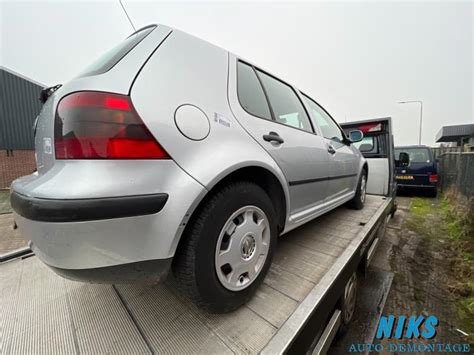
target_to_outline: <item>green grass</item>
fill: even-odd
[[[460,241],[465,235],[462,221],[459,217],[455,212],[455,210],[449,200],[444,197],[441,202],[441,211],[443,219],[446,225],[447,234],[452,240],[456,241]]]
[[[438,237],[438,231],[432,229],[432,223],[427,223],[428,219],[436,213],[436,206],[430,200],[421,198],[413,198],[410,207],[410,217],[406,223],[408,228],[424,238],[433,238]]]
[[[474,321],[473,323],[474,315],[474,296],[469,296],[469,297],[459,300],[456,304],[461,323],[462,330],[468,333],[470,342],[474,344]],[[471,282],[471,290],[474,286],[474,282]]]
[[[474,264],[473,239],[471,234],[472,226],[472,210],[460,204],[454,199],[448,196],[440,198],[439,202],[434,202],[430,199],[414,198],[411,203],[410,210],[410,218],[405,222],[408,228],[424,238],[431,243],[438,243],[440,239],[449,243],[444,247],[448,247],[454,251],[454,259],[450,266],[453,270],[455,277],[452,281],[458,291],[453,295],[455,304],[460,318],[462,329],[470,334],[469,341],[474,343],[474,283],[473,276]],[[458,290],[471,290],[461,292]]]
[[[424,217],[430,213],[432,212],[432,205],[429,200],[421,198],[414,198],[412,201],[411,205],[410,210],[412,214],[413,215],[417,217]]]
[[[411,216],[408,222],[408,226],[414,231],[423,236],[430,237],[434,237],[438,238],[447,236],[451,241],[460,242],[467,239],[468,237],[463,219],[457,212],[456,206],[446,198],[442,198],[440,203],[433,203],[431,199],[417,198],[413,198],[410,208]]]
[[[461,323],[462,329],[469,334],[469,341],[474,344],[474,294],[474,280],[472,280],[474,265],[473,239],[470,230],[470,226],[473,211],[464,205],[458,204],[455,198],[446,196],[441,200],[440,207],[440,214],[445,225],[445,230],[453,248],[458,251],[459,257],[454,266],[457,276],[457,280],[459,289],[463,289],[470,290],[466,296],[458,297],[455,303]]]

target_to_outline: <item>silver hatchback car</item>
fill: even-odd
[[[347,138],[335,121],[317,102],[288,83],[227,51],[183,32],[159,24],[140,29],[106,54],[76,78],[58,89],[47,99],[37,120],[35,137],[37,173],[16,180],[12,185],[11,200],[17,223],[23,234],[31,240],[31,247],[39,258],[58,273],[70,278],[106,283],[163,280],[170,269],[180,287],[200,306],[212,312],[228,312],[245,303],[263,280],[271,263],[278,236],[285,233],[346,202],[357,208],[363,208],[368,170],[366,161],[351,142],[362,140],[361,131],[353,131]]]

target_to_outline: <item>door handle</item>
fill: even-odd
[[[279,136],[278,133],[272,131],[268,133],[270,134],[263,135],[263,139],[266,141],[271,142],[276,142],[279,144],[280,144],[284,143],[284,139]]]
[[[336,151],[334,147],[330,144],[328,144],[327,147],[328,154],[329,153],[333,155],[337,152]]]

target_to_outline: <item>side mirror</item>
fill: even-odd
[[[395,166],[397,167],[401,167],[408,166],[409,164],[409,157],[408,153],[404,152],[400,152],[399,155],[399,160],[395,160]]]
[[[350,130],[348,137],[351,142],[354,143],[362,141],[362,140],[364,137],[363,132],[359,130],[352,130],[351,132]]]

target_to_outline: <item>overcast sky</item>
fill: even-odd
[[[442,125],[474,122],[473,60],[474,56],[474,7],[472,2],[328,2],[192,3],[140,2],[123,0],[124,4],[136,28],[152,23],[160,23],[183,30],[227,49],[253,62],[288,81],[317,100],[340,122],[384,116],[393,116],[396,144],[416,144],[418,139],[419,119],[419,104],[396,104],[402,100],[422,100],[424,104],[422,144],[432,145],[436,134]],[[102,53],[131,33],[132,29],[118,1],[6,2],[0,0],[0,64],[46,85],[67,82]]]

